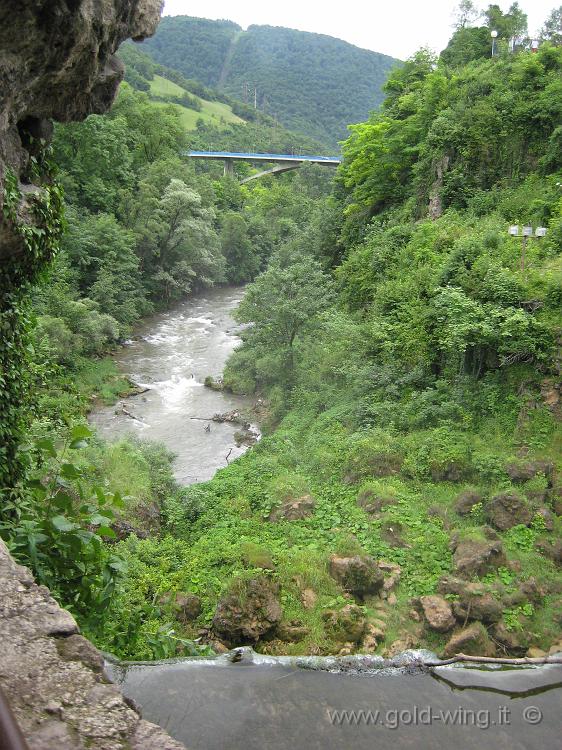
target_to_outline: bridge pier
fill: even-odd
[[[231,159],[225,159],[224,162],[224,176],[228,175],[233,176],[234,174],[233,160]]]

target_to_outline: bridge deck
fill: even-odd
[[[253,161],[259,162],[298,163],[307,162],[337,166],[341,163],[341,158],[336,156],[322,156],[306,155],[284,154],[259,153],[220,152],[190,151],[184,154],[192,158],[200,158],[224,160]]]

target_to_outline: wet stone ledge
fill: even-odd
[[[36,584],[30,571],[14,562],[0,539],[0,641],[2,645],[2,656],[0,660],[0,683],[31,750],[73,750],[87,748],[99,750],[184,750],[184,745],[174,740],[159,727],[142,719],[139,714],[104,673],[102,654],[86,639],[80,635],[74,618],[54,601],[47,588]]]

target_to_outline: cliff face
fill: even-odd
[[[127,38],[141,40],[154,33],[159,20],[162,0],[3,0],[0,4],[0,210],[2,206],[4,178],[8,167],[24,185],[29,182],[28,167],[34,139],[49,139],[52,130],[51,119],[61,121],[80,120],[92,113],[103,113],[110,107],[123,73],[122,66],[114,54],[120,43]],[[21,244],[0,217],[0,260],[23,250]],[[25,216],[25,198],[19,212]]]

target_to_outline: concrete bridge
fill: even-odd
[[[198,159],[211,159],[224,161],[224,174],[233,174],[233,165],[235,161],[271,164],[276,164],[277,166],[266,169],[242,180],[242,184],[271,174],[278,174],[298,168],[306,163],[318,164],[336,167],[341,163],[341,158],[337,156],[322,156],[287,154],[257,153],[222,152],[195,151],[183,152],[187,157]]]

